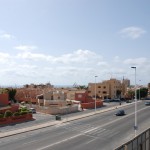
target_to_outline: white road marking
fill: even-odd
[[[83,133],[88,133],[92,131],[96,130],[100,127],[96,127],[94,128],[86,131]]]
[[[105,126],[113,123],[117,121],[126,118],[124,117],[128,117],[134,114],[134,112],[130,114],[120,118],[116,120],[114,120],[105,124],[103,124],[103,125],[89,130],[84,132],[71,137],[65,139],[52,144],[46,146],[38,149],[36,150],[43,150],[47,148],[52,147],[52,146],[60,144],[73,139],[82,135],[90,132],[99,129],[97,128],[101,128]],[[138,110],[138,112],[143,110],[147,108],[143,108],[143,109]]]
[[[93,139],[89,141],[83,144],[85,144],[85,145],[90,143],[94,141],[96,139]]]
[[[26,145],[36,142],[38,140],[32,140],[34,141],[30,141],[22,144],[22,145]]]
[[[84,134],[97,129],[99,127],[94,128],[92,129],[76,135],[65,139],[52,144],[46,146],[38,149],[36,150],[43,150],[47,148],[51,147],[55,145],[60,144],[73,139],[79,136],[83,135],[83,133],[85,133]]]

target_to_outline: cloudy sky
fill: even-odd
[[[45,83],[49,82],[54,85],[72,85],[75,83],[79,85],[86,85],[90,82],[95,82],[95,75],[98,76],[96,82],[100,82],[111,78],[115,78],[121,80],[123,77],[131,80],[131,84],[134,84],[135,70],[130,67],[136,66],[136,78],[137,84],[147,85],[150,81],[150,21],[149,17],[150,11],[150,0],[66,0],[0,0],[0,85],[21,85],[33,83]]]

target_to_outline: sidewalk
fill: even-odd
[[[87,117],[101,113],[106,112],[111,110],[115,110],[116,108],[116,106],[112,106],[114,107],[106,108],[108,109],[99,110],[95,112],[91,112],[86,114],[82,114],[75,116],[69,117],[66,119],[65,119],[58,121],[51,121],[44,123],[32,126],[19,129],[13,131],[9,131],[2,133],[0,133],[0,138],[4,138],[5,137],[14,135],[27,132],[43,128],[47,127],[52,126],[63,123],[68,122],[79,119]],[[118,105],[117,108],[119,108],[124,107],[135,103],[126,103],[128,104]]]

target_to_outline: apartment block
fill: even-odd
[[[103,83],[95,83],[97,84],[93,83],[89,83],[88,86],[88,95],[93,98],[95,98],[95,96],[96,94],[96,97],[102,99],[110,97],[109,92],[110,94],[109,90],[110,92],[110,85],[105,81],[101,82]]]
[[[88,86],[88,95],[92,97],[95,97],[95,94],[97,98],[103,99],[112,98],[110,99],[119,98],[124,98],[126,93],[127,87],[128,87],[130,83],[128,79],[123,79],[123,81],[122,81],[115,79],[111,78],[110,80],[106,80],[100,83],[89,83]]]

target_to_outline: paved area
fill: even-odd
[[[83,113],[72,115],[68,117],[66,118],[68,119],[64,119],[57,121],[59,120],[55,120],[53,119],[43,123],[37,124],[30,126],[26,126],[22,128],[18,128],[20,129],[16,128],[15,130],[10,130],[5,132],[1,132],[0,134],[0,138],[1,138],[17,134],[26,132],[35,130],[51,126],[67,122],[72,121],[78,119],[79,119],[93,115],[100,113],[101,113],[115,109],[116,109],[116,107],[118,108],[128,106],[126,105],[135,104],[133,103],[125,103],[121,105],[113,105],[111,106],[110,104],[110,107],[106,107],[102,109],[98,109],[95,111],[93,111],[93,109],[90,111],[88,112],[84,111],[87,113]]]
[[[34,120],[32,120],[24,122],[13,124],[6,125],[2,126],[0,126],[0,133],[11,131],[19,129],[28,127],[44,123],[44,122],[53,121],[55,120],[55,116],[53,115],[41,113],[35,113],[37,114],[33,114],[33,116]]]

